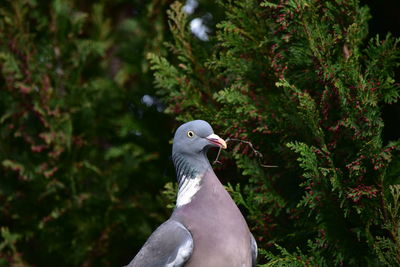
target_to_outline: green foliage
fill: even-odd
[[[156,106],[148,107],[141,102],[143,94],[153,95],[154,91],[145,56],[149,51],[162,51],[164,16],[154,15],[165,13],[166,4],[156,1],[144,3],[140,1],[87,1],[83,2],[61,0],[47,1],[17,0],[1,2],[0,10],[0,184],[0,266],[120,266],[128,263],[136,251],[143,243],[154,226],[163,221],[168,213],[161,201],[154,201],[153,197],[167,180],[164,172],[169,164],[167,160],[169,153],[168,141],[171,136],[167,130],[163,136],[158,127],[167,128],[165,116],[157,111]],[[157,125],[147,122],[157,121]]]
[[[381,236],[377,236],[374,245],[375,251],[379,258],[379,260],[388,266],[395,266],[400,264],[400,215],[400,185],[389,185],[390,194],[387,198],[387,204],[381,215],[384,222],[383,228],[389,233],[389,237]]]
[[[163,203],[165,203],[167,208],[172,210],[175,206],[176,196],[177,198],[178,187],[177,183],[169,182],[165,184],[164,189],[162,192],[162,196],[164,199]]]
[[[237,166],[237,171],[221,170],[221,176],[228,175],[231,180],[227,188],[246,214],[262,253],[261,266],[332,266],[343,265],[366,266],[398,263],[398,213],[390,212],[396,204],[396,197],[389,197],[388,189],[399,183],[399,140],[383,140],[382,133],[384,125],[381,112],[384,105],[398,102],[400,88],[394,77],[394,70],[399,64],[399,40],[388,34],[383,40],[378,36],[368,40],[369,9],[358,2],[299,0],[277,1],[222,1],[218,3],[225,13],[223,19],[216,26],[215,34],[207,44],[198,40],[189,33],[187,16],[181,11],[181,3],[172,4],[169,16],[173,42],[169,44],[170,55],[150,54],[149,58],[155,73],[155,83],[168,106],[166,111],[182,121],[198,118],[209,120],[217,133],[241,142],[227,144],[233,149],[222,155],[223,166]],[[278,168],[267,168],[276,164]]]
[[[309,241],[308,244],[309,250],[309,254],[310,254],[315,256],[310,257],[306,255],[298,248],[293,253],[289,252],[284,248],[276,244],[275,246],[279,253],[279,255],[274,255],[273,253],[261,249],[260,251],[262,255],[264,255],[268,259],[268,263],[258,266],[262,267],[275,266],[291,266],[296,267],[303,266],[327,266],[326,262],[322,259],[318,257],[319,251],[318,245],[314,244]]]

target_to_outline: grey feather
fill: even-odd
[[[255,239],[253,235],[250,233],[251,238],[251,242],[252,258],[252,266],[255,267],[257,262],[258,251],[258,247]]]
[[[181,267],[188,260],[193,250],[193,241],[192,236],[188,230],[181,223],[174,220],[168,220],[158,227],[149,238],[134,259],[129,263],[128,267]]]

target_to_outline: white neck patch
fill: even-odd
[[[187,180],[185,175],[183,175],[181,179],[184,179],[183,183],[179,189],[177,198],[176,207],[179,207],[187,204],[190,203],[195,194],[200,190],[201,176],[202,175],[197,175],[193,178],[188,178]]]

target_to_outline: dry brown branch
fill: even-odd
[[[259,160],[260,166],[266,168],[275,168],[279,166],[274,165],[267,165],[262,163],[263,154],[254,148],[253,144],[249,141],[238,139],[232,138],[228,138],[224,141],[227,143],[231,141],[234,141],[243,143],[247,144],[251,148],[253,152]],[[217,164],[215,163],[221,164],[220,160],[219,162],[218,159],[220,155],[221,149],[222,148],[220,148],[217,155],[215,161],[214,159],[213,164]]]

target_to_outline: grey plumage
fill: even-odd
[[[144,266],[148,267],[171,266],[180,266],[188,260],[193,250],[193,240],[189,231],[179,222],[172,220],[167,220],[155,230],[146,242],[133,261],[128,265],[131,267],[140,267]]]
[[[128,267],[148,267],[157,266],[176,267],[180,266],[193,267],[246,267],[255,266],[257,255],[257,245],[240,211],[214,173],[206,155],[207,151],[210,147],[219,147],[226,148],[226,142],[213,133],[211,126],[207,122],[200,120],[195,120],[181,125],[177,130],[174,137],[172,158],[176,169],[179,188],[176,207],[169,220],[156,229],[133,260],[129,263]]]
[[[251,234],[250,233],[251,237],[251,243],[252,259],[252,267],[255,267],[256,265],[258,253],[258,247],[255,239],[253,235]]]

